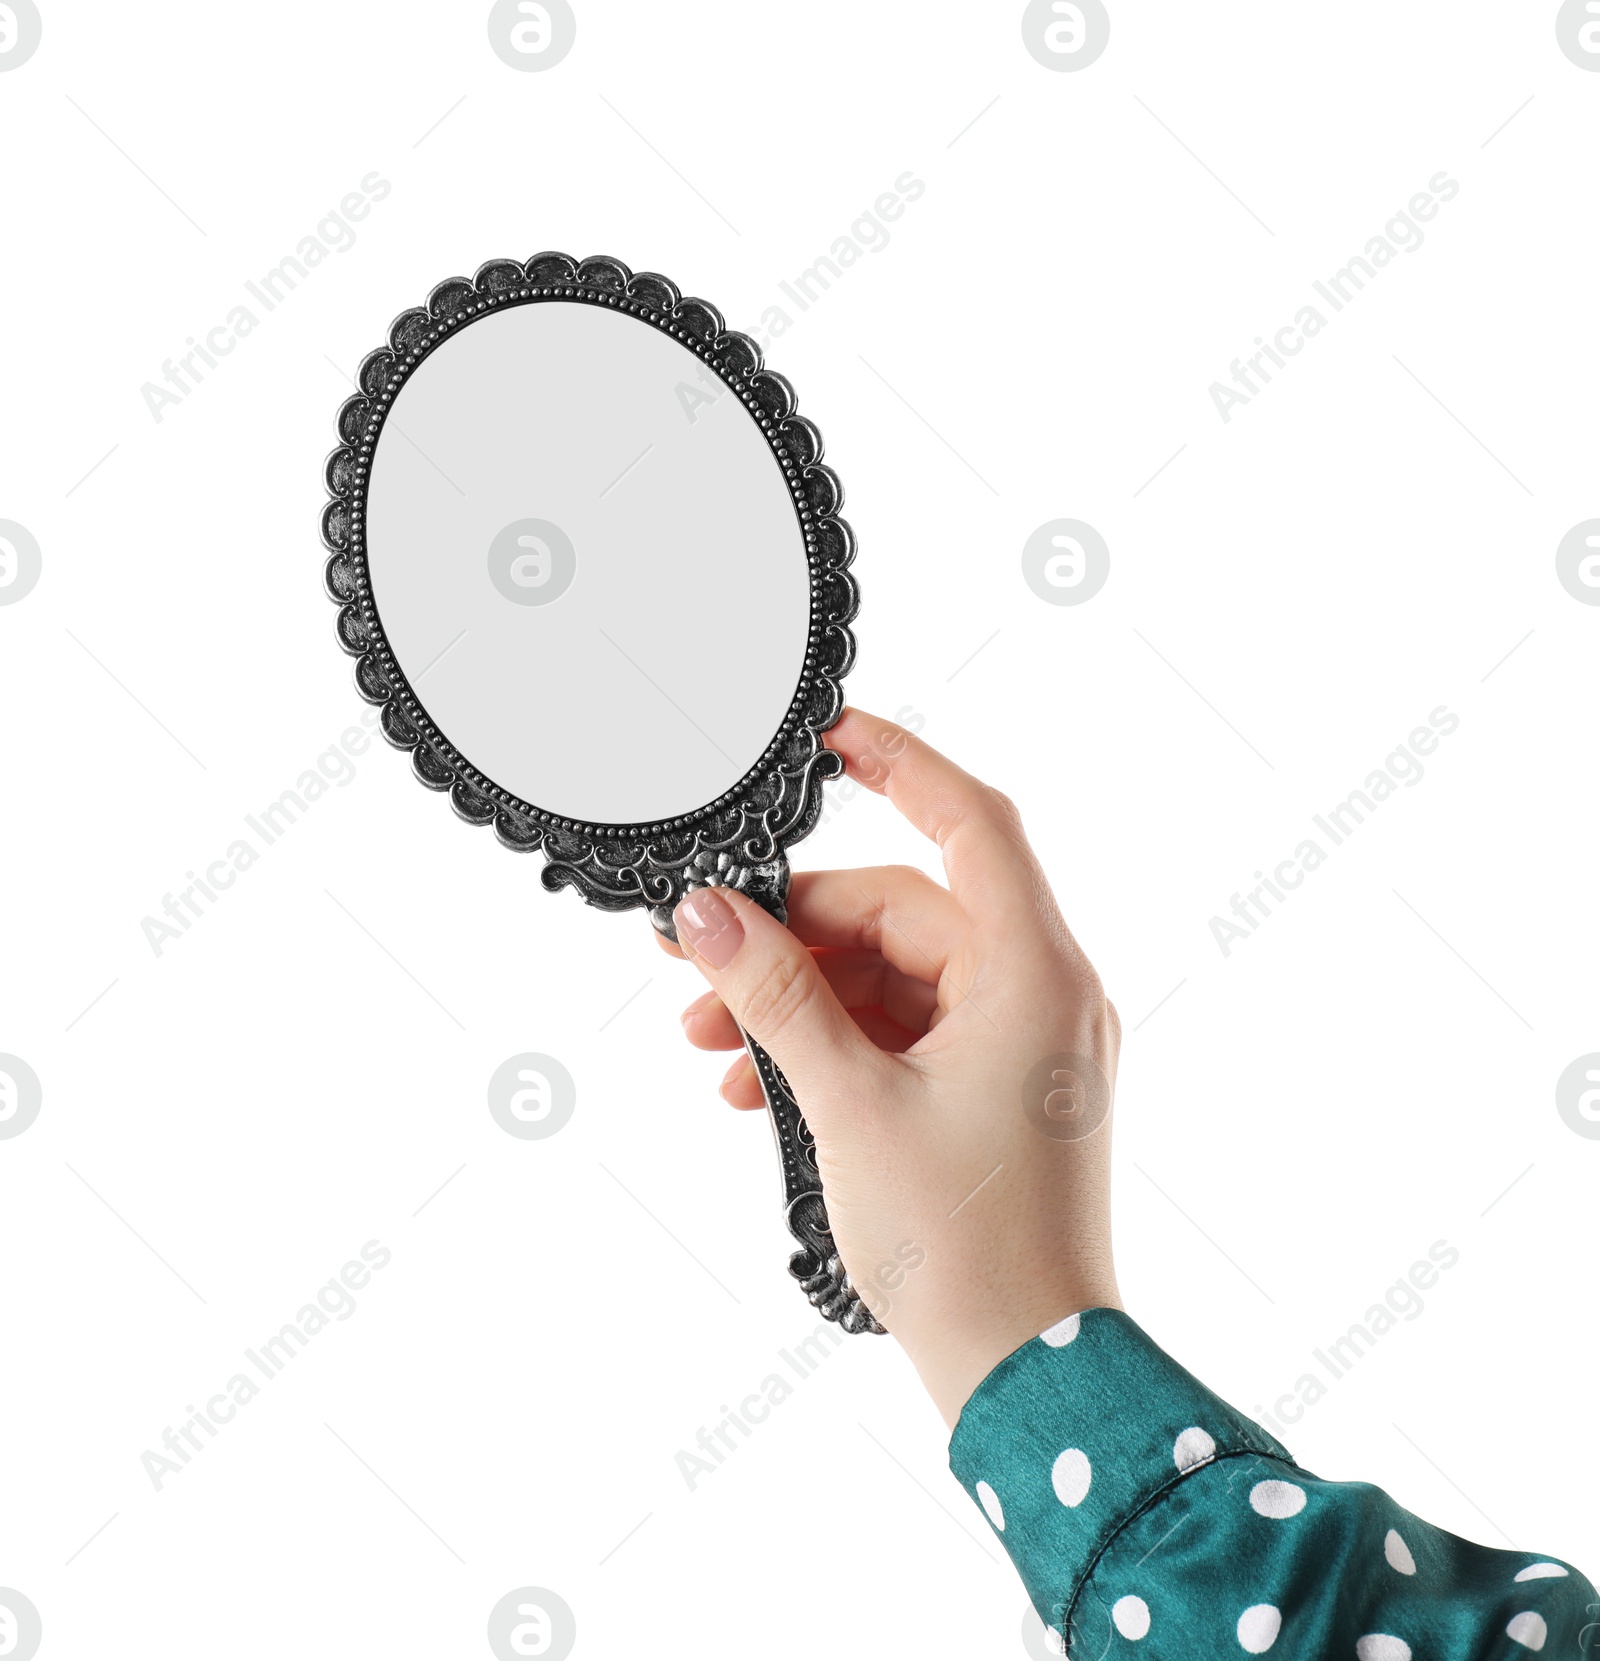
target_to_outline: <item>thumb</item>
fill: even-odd
[[[707,979],[741,1027],[766,1049],[792,1085],[812,1127],[826,1132],[829,1100],[875,1100],[878,1092],[873,1077],[881,1071],[885,1059],[839,1002],[810,953],[792,933],[749,897],[728,888],[698,888],[684,897],[673,913],[679,944]]]

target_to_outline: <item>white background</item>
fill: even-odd
[[[1555,1079],[1599,1043],[1594,869],[1596,610],[1556,582],[1556,543],[1597,507],[1594,154],[1600,86],[1557,49],[1553,4],[1114,5],[1110,49],[1081,73],[1050,73],[1023,49],[1019,4],[579,4],[576,47],[548,73],[517,73],[489,49],[483,6],[120,7],[49,4],[38,55],[0,81],[0,206],[6,230],[0,509],[42,545],[38,588],[0,614],[6,781],[0,1040],[44,1081],[38,1122],[0,1147],[0,1360],[5,1426],[0,1576],[42,1610],[45,1656],[487,1655],[487,1611],[511,1587],[552,1587],[575,1609],[579,1655],[1023,1654],[1021,1585],[945,1467],[944,1429],[892,1341],[851,1340],[692,1493],[673,1459],[815,1325],[789,1279],[768,1130],[717,1102],[722,1061],[688,1051],[676,1019],[700,982],[656,953],[643,917],[592,914],[423,792],[380,744],[159,958],[140,928],[361,714],[320,587],[320,469],[349,370],[438,279],[551,247],[664,271],[746,329],[908,169],[926,192],[768,351],[827,437],[862,547],[857,704],[922,717],[927,738],[1014,795],[1128,1027],[1116,1113],[1117,1247],[1128,1309],[1185,1364],[1247,1412],[1277,1398],[1438,1239],[1461,1261],[1285,1438],[1319,1475],[1375,1481],[1416,1512],[1473,1539],[1600,1563],[1593,1497],[1593,1224],[1599,1149],[1557,1116]],[[158,1493],[139,1459],[372,1238],[394,1254],[359,1301]],[[1207,390],[1444,169],[1460,194],[1273,384],[1224,424]],[[1461,726],[1271,920],[1224,958],[1208,924],[1442,704]],[[140,394],[374,170],[393,188],[335,253],[159,423]],[[576,1115],[547,1141],[507,1137],[485,1108],[491,1071],[527,1050],[558,1056],[578,1082]],[[1021,580],[1022,543],[1055,517],[1087,520],[1110,544],[1111,579],[1085,606],[1047,606]],[[804,867],[930,858],[881,800],[848,800],[796,856]]]

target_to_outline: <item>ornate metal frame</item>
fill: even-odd
[[[570,885],[590,905],[609,911],[645,907],[658,931],[673,939],[672,909],[690,888],[735,885],[782,920],[789,875],[786,849],[812,831],[822,808],[822,784],[844,766],[821,739],[843,711],[842,679],[854,662],[858,590],[848,569],[856,553],[853,533],[839,514],[844,492],[836,473],[822,462],[823,442],[815,424],[798,414],[792,386],[765,366],[757,343],[726,327],[719,310],[656,273],[636,273],[607,255],[578,260],[549,250],[522,262],[491,260],[471,278],[449,278],[391,324],[387,345],[367,354],[356,373],[358,392],[343,403],[335,420],[340,443],[324,464],[329,500],[322,512],[326,592],[338,607],[337,642],[354,659],[357,690],[382,711],[381,730],[391,745],[411,753],[414,774],[428,789],[449,793],[453,810],[470,825],[493,824],[500,843],[517,852],[544,851],[543,884],[552,891]],[[366,498],[374,452],[396,396],[418,364],[459,329],[500,308],[552,301],[579,302],[624,312],[676,339],[737,395],[766,438],[789,487],[810,567],[811,623],[801,677],[788,711],[768,750],[732,789],[692,814],[656,823],[588,824],[551,814],[501,788],[474,768],[432,721],[395,659],[373,599],[365,548]],[[781,1156],[789,1227],[801,1244],[789,1267],[820,1312],[852,1331],[883,1331],[848,1281],[833,1247],[811,1140],[797,1104],[770,1057],[746,1035],[770,1107]]]

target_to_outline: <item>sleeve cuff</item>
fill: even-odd
[[[1118,1310],[1094,1308],[1064,1319],[999,1363],[968,1400],[950,1440],[950,1469],[983,1510],[1010,1555],[1043,1622],[1058,1634],[1067,1632],[1077,1594],[1115,1534],[1191,1472],[1216,1460],[1249,1454],[1295,1463],[1273,1436],[1217,1397],[1156,1345],[1135,1322]]]

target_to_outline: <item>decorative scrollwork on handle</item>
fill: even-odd
[[[789,1206],[786,1215],[791,1233],[805,1244],[791,1255],[789,1268],[810,1301],[826,1319],[838,1322],[849,1333],[885,1334],[885,1330],[853,1287],[836,1251],[823,1196],[818,1190],[797,1197]]]
[[[746,1032],[745,1041],[757,1071],[768,1106],[781,1161],[788,1228],[801,1247],[791,1255],[789,1269],[812,1304],[828,1320],[838,1322],[847,1332],[883,1334],[885,1330],[850,1282],[835,1245],[815,1158],[815,1145],[790,1086],[766,1050]]]
[[[814,1307],[828,1320],[838,1322],[847,1332],[883,1334],[885,1330],[850,1282],[834,1242],[816,1160],[815,1143],[791,1088],[771,1056],[747,1031],[743,1034],[766,1100],[781,1163],[787,1225],[801,1247],[791,1255],[789,1269]],[[726,856],[702,855],[683,871],[684,892],[701,887],[729,886],[746,893],[781,922],[787,922],[786,899],[790,870],[782,853],[775,860],[753,866],[739,864]],[[669,939],[677,939],[671,908],[660,907],[651,912],[654,926]]]

